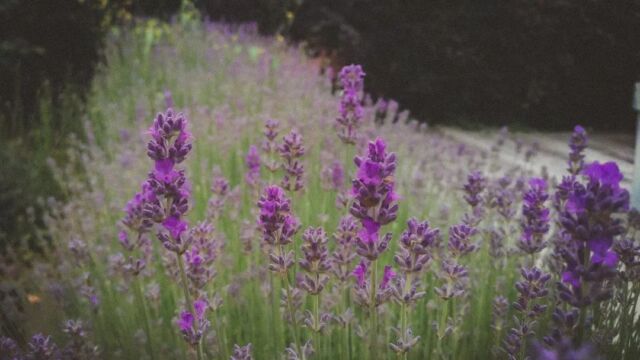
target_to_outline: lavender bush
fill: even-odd
[[[335,78],[323,77],[301,50],[258,35],[254,25],[199,24],[186,15],[173,25],[141,20],[133,29],[113,31],[106,54],[106,65],[94,82],[87,109],[86,144],[72,138],[66,163],[50,165],[67,198],[63,201],[42,198],[46,228],[41,234],[41,255],[19,246],[2,252],[0,359],[282,359],[473,359],[640,359],[640,215],[629,207],[629,195],[617,164],[593,162],[585,153],[589,135],[578,125],[566,147],[568,170],[554,178],[534,167],[537,144],[526,144],[504,129],[490,154],[451,139],[438,130],[419,126],[392,100],[373,101],[362,89],[367,76],[359,65],[346,66]],[[524,165],[510,169],[498,160],[499,152],[512,145]]]

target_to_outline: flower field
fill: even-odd
[[[537,147],[504,130],[491,151],[481,151],[414,120],[393,101],[373,100],[363,90],[367,70],[355,65],[324,73],[298,49],[272,38],[260,37],[252,25],[201,24],[184,18],[172,26],[149,21],[112,33],[107,46],[105,64],[93,84],[86,111],[86,142],[73,139],[64,163],[49,162],[67,200],[43,199],[47,213],[37,253],[25,246],[8,249],[0,262],[2,305],[0,359],[526,359],[640,359],[640,246],[637,242],[640,214],[629,206],[629,192],[621,185],[622,175],[614,162],[595,162],[584,156],[590,135],[578,125],[566,145],[567,171],[556,178],[534,167]],[[505,166],[497,154],[508,148],[520,157],[519,166]]]

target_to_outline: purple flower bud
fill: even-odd
[[[358,91],[362,90],[363,84],[363,80],[366,75],[362,69],[361,65],[352,64],[342,68],[338,76],[341,83],[343,89],[353,89]]]
[[[300,159],[305,153],[305,149],[302,143],[302,137],[294,128],[288,135],[283,138],[283,143],[277,148],[283,160],[283,167],[285,174],[282,183],[283,188],[289,191],[297,191],[302,189],[303,185],[304,166],[301,164]]]
[[[467,183],[463,187],[465,193],[464,198],[467,203],[473,208],[479,205],[483,198],[480,195],[486,186],[486,179],[479,170],[474,172],[470,173],[467,179]]]
[[[390,282],[396,275],[395,271],[393,270],[391,266],[385,266],[382,279],[379,286],[380,290],[384,290],[388,288]]]
[[[543,238],[549,229],[550,211],[544,204],[548,198],[546,182],[540,178],[532,178],[529,183],[529,190],[523,195],[523,203],[521,227],[523,231],[520,240],[517,244],[520,249],[528,254],[533,254],[542,250],[547,245]]]
[[[569,165],[568,169],[569,173],[573,175],[577,175],[581,173],[584,163],[584,151],[587,147],[588,138],[585,130],[581,125],[576,125],[570,139],[569,144],[570,150],[568,164]]]
[[[245,163],[247,167],[247,172],[245,175],[245,180],[250,186],[255,187],[259,183],[260,179],[260,165],[261,165],[259,153],[256,146],[251,145],[245,159]]]
[[[465,224],[461,224],[450,227],[449,232],[449,239],[448,246],[449,250],[454,257],[458,257],[466,255],[476,250],[478,245],[471,243],[471,238],[478,233],[476,229]]]
[[[230,360],[253,360],[252,351],[252,344],[250,343],[244,346],[234,345],[232,354]]]
[[[362,288],[366,286],[367,282],[368,272],[368,267],[367,263],[363,260],[354,268],[352,275],[356,278],[358,286]]]

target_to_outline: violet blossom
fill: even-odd
[[[286,190],[294,192],[302,189],[304,185],[303,183],[304,167],[301,162],[301,158],[305,153],[305,149],[302,141],[302,137],[294,128],[290,133],[283,138],[282,144],[278,147],[278,151],[283,159],[283,168],[285,172],[281,185]]]
[[[532,178],[529,182],[529,188],[523,197],[522,219],[521,221],[522,233],[520,240],[517,244],[519,248],[527,254],[532,255],[542,250],[546,245],[544,238],[549,229],[550,211],[545,205],[545,203],[549,197],[546,189],[547,187],[545,180],[538,178]]]

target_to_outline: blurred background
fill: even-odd
[[[38,221],[38,204],[50,196],[65,198],[56,187],[46,165],[47,161],[64,159],[66,139],[73,133],[82,141],[86,97],[94,72],[100,67],[103,44],[115,26],[127,26],[142,17],[171,22],[184,7],[196,8],[202,17],[225,22],[256,22],[261,34],[277,36],[305,50],[327,68],[338,68],[347,63],[361,63],[367,73],[366,91],[376,98],[394,99],[415,118],[433,124],[455,125],[470,128],[507,125],[516,129],[568,130],[577,122],[602,132],[632,132],[635,126],[635,115],[632,108],[633,84],[640,79],[640,0],[405,0],[193,0],[2,0],[0,6],[0,164],[0,243],[29,237]]]

